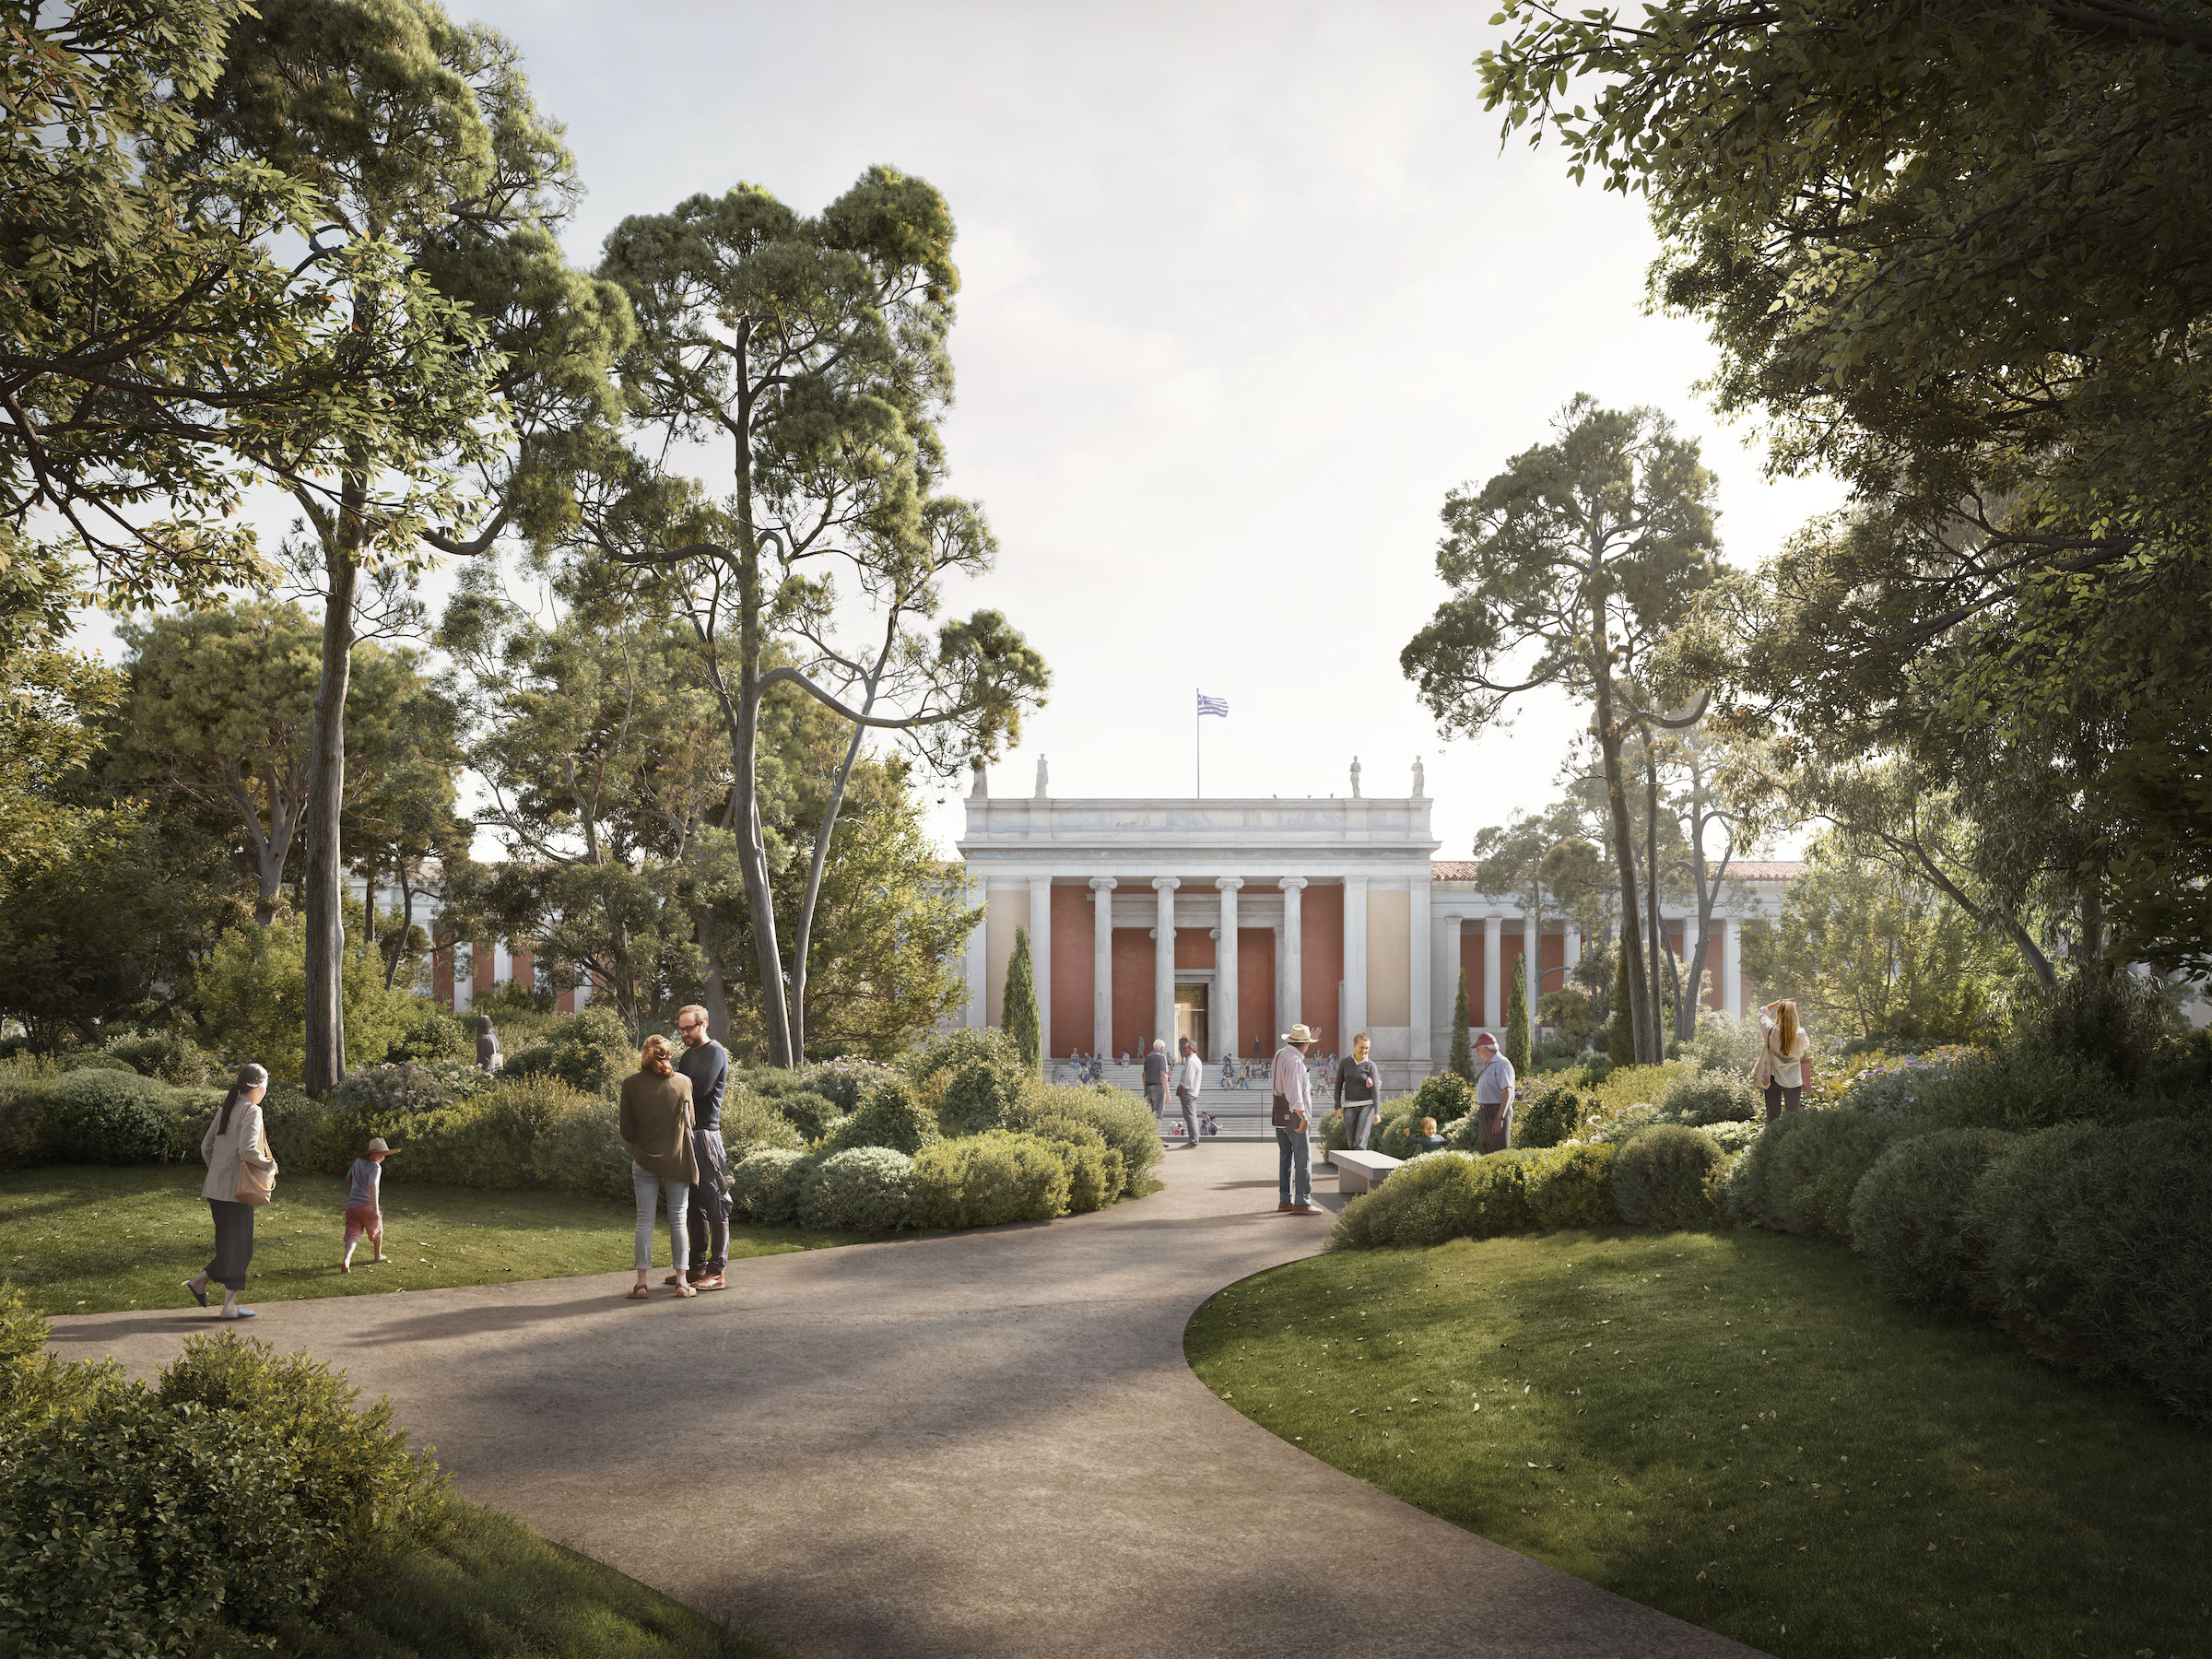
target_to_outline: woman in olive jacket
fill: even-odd
[[[692,1137],[693,1118],[691,1081],[674,1068],[670,1042],[656,1033],[644,1040],[639,1070],[624,1080],[619,1096],[618,1131],[631,1156],[637,1214],[634,1262],[637,1277],[629,1299],[646,1300],[652,1253],[656,1194],[665,1198],[677,1296],[688,1299],[697,1293],[686,1278],[688,1241],[687,1212],[689,1190],[699,1181]]]
[[[274,1172],[276,1166],[268,1149],[260,1102],[265,1091],[268,1076],[262,1066],[250,1063],[242,1065],[203,1138],[200,1152],[209,1171],[202,1190],[213,1215],[217,1253],[201,1274],[183,1286],[204,1308],[210,1279],[221,1282],[227,1290],[218,1317],[226,1319],[253,1318],[254,1311],[237,1306],[253,1251],[253,1206],[236,1201],[241,1167]]]

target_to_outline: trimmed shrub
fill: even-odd
[[[1393,1171],[1378,1188],[1351,1201],[1339,1218],[1331,1238],[1332,1248],[1423,1247],[1456,1237],[1482,1238],[1524,1230],[1533,1218],[1525,1186],[1527,1158],[1512,1152],[1487,1157],[1447,1151],[1421,1156]]]
[[[65,1075],[51,1087],[45,1128],[57,1162],[117,1165],[163,1162],[172,1143],[171,1114],[166,1110],[169,1095],[163,1086],[127,1069],[87,1069]]]
[[[1723,1123],[1750,1123],[1764,1110],[1758,1089],[1745,1077],[1716,1071],[1685,1070],[1671,1077],[1656,1103],[1664,1120],[1696,1126]]]
[[[524,1158],[524,1185],[620,1200],[632,1194],[631,1159],[618,1134],[618,1105],[602,1095],[586,1095],[548,1076],[505,1078],[480,1104],[487,1112],[497,1112],[535,1125]]]
[[[2023,1139],[2010,1156],[1990,1163],[1977,1182],[1967,1207],[1965,1230],[1989,1241],[1975,1298],[2044,1358],[2095,1374],[2121,1371],[2142,1380],[2166,1405],[2199,1421],[2212,1420],[2212,1123],[2168,1118],[2116,1126],[2065,1124]]]
[[[312,1098],[298,1086],[271,1082],[260,1104],[269,1149],[281,1169],[319,1169],[324,1134],[336,1113],[328,1100]],[[206,1126],[219,1108],[222,1090],[204,1091],[194,1102],[186,1122],[184,1142],[174,1155],[177,1161],[195,1163]],[[347,1152],[346,1163],[359,1151],[356,1147]]]
[[[174,1030],[152,1031],[124,1031],[105,1040],[102,1050],[140,1074],[178,1088],[197,1088],[228,1083],[229,1070],[184,1034]]]
[[[1892,1142],[1855,1185],[1849,1208],[1850,1242],[1865,1257],[1875,1283],[1894,1300],[1915,1308],[1965,1309],[1988,1241],[1968,1234],[1964,1220],[1974,1185],[1990,1164],[2012,1153],[2020,1138],[2003,1131],[1962,1127],[1913,1135]]]
[[[777,1147],[759,1147],[732,1165],[732,1196],[734,1216],[762,1225],[788,1225],[795,1223],[806,1180],[818,1163],[826,1160],[826,1155]]]
[[[804,1178],[799,1203],[799,1218],[808,1227],[867,1232],[888,1231],[913,1225],[917,1184],[912,1158],[887,1147],[866,1146],[837,1152],[814,1166]]]
[[[1726,1157],[1710,1137],[1684,1125],[1661,1124],[1648,1126],[1627,1137],[1616,1149],[1611,1165],[1614,1201],[1621,1220],[1629,1224],[1675,1229],[1710,1225],[1715,1214],[1707,1182]]]
[[[1049,1143],[1062,1160],[1069,1179],[1068,1210],[1073,1214],[1098,1210],[1122,1195],[1124,1172],[1120,1156],[1096,1129],[1074,1117],[1042,1116],[1024,1125],[1024,1130]]]
[[[619,1015],[610,1006],[593,1003],[563,1022],[551,1036],[551,1055],[547,1070],[579,1092],[614,1092],[621,1079],[637,1068],[637,1051]]]
[[[1533,1084],[1516,1099],[1510,1143],[1516,1147],[1542,1148],[1555,1147],[1574,1134],[1583,1109],[1583,1100],[1572,1088],[1553,1084]]]
[[[472,1066],[447,1061],[439,1063],[383,1062],[351,1072],[335,1090],[335,1102],[341,1110],[361,1112],[383,1118],[437,1111],[481,1095],[492,1086],[492,1079]]]
[[[504,1054],[500,1074],[506,1077],[550,1075],[554,1054],[554,1047],[550,1041],[537,1041]]]
[[[739,1085],[734,1076],[724,1090],[721,1117],[721,1130],[728,1154],[735,1159],[744,1148],[771,1147],[796,1150],[804,1147],[805,1140],[798,1129],[774,1105]]]
[[[1891,1141],[1913,1132],[1904,1120],[1869,1116],[1846,1111],[1789,1112],[1768,1126],[1748,1152],[1751,1215],[1756,1223],[1780,1230],[1844,1240],[1850,1238],[1850,1203],[1856,1185]]]
[[[938,1137],[935,1120],[915,1098],[912,1085],[902,1077],[894,1077],[879,1086],[853,1115],[841,1121],[825,1144],[836,1151],[867,1147],[893,1149],[910,1158]]]
[[[102,1049],[88,1048],[67,1051],[57,1057],[56,1070],[63,1075],[87,1071],[107,1070],[136,1074],[136,1068],[125,1060]]]
[[[1023,1065],[1017,1048],[1002,1030],[964,1029],[935,1039],[915,1053],[908,1065],[924,1103],[934,1106],[943,1134],[953,1136],[971,1135],[1005,1126],[1026,1085],[1038,1085],[1032,1071]]]
[[[806,1066],[799,1077],[805,1088],[830,1100],[838,1111],[846,1114],[858,1111],[863,1101],[888,1082],[902,1075],[894,1067],[850,1056]]]
[[[1036,1135],[994,1129],[926,1147],[914,1159],[920,1224],[931,1228],[960,1228],[1052,1218],[1067,1210],[1070,1185],[1066,1166],[1051,1143]]]
[[[1071,1120],[1095,1130],[1120,1160],[1120,1193],[1132,1195],[1164,1157],[1156,1122],[1146,1102],[1124,1091],[1101,1085],[1092,1088],[1030,1083],[1008,1112],[1008,1128],[1043,1132],[1040,1126],[1055,1119]]]
[[[1617,1150],[1609,1146],[1576,1145],[1549,1148],[1532,1157],[1524,1164],[1524,1184],[1533,1225],[1547,1230],[1612,1225],[1621,1219],[1614,1196],[1612,1168]]]
[[[1393,1114],[1410,1116],[1417,1124],[1422,1117],[1433,1117],[1440,1126],[1471,1115],[1476,1106],[1474,1085],[1457,1075],[1445,1070],[1425,1078],[1404,1102],[1404,1111],[1400,1112],[1400,1102],[1391,1102]]]
[[[451,1013],[433,1003],[424,1003],[412,1014],[384,1056],[386,1062],[429,1064],[455,1060],[473,1067],[476,1055],[476,1039],[472,1016]]]

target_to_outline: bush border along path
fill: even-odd
[[[626,1304],[619,1275],[284,1306],[257,1321],[256,1335],[329,1358],[371,1395],[384,1391],[466,1493],[714,1617],[737,1618],[808,1659],[1221,1654],[1567,1655],[1739,1656],[1746,1651],[1423,1514],[1249,1424],[1204,1388],[1182,1358],[1187,1321],[1222,1286],[1322,1248],[1329,1222],[1275,1212],[1273,1147],[1218,1143],[1169,1155],[1157,1195],[1054,1221],[776,1256],[742,1264],[726,1294]],[[176,1350],[179,1326],[167,1312],[57,1320],[56,1347],[153,1368]]]

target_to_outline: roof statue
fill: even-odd
[[[1413,763],[1413,772],[1411,794],[1413,798],[1422,798],[1425,794],[1425,769],[1421,758],[1417,756]]]
[[[1049,788],[1049,771],[1046,758],[1041,753],[1037,764],[1035,788],[1034,794],[1036,799],[1044,799],[1048,797]]]
[[[1350,770],[1351,797],[1359,798],[1361,794],[1360,782],[1361,765],[1356,754],[1352,759]]]
[[[971,793],[971,798],[989,798],[987,772],[980,756],[971,762],[973,772],[973,782]]]

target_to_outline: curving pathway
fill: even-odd
[[[1402,1504],[1251,1424],[1197,1382],[1182,1357],[1183,1327],[1206,1297],[1245,1275],[1319,1251],[1330,1222],[1275,1212],[1273,1146],[1216,1144],[1168,1153],[1164,1192],[1099,1214],[1043,1224],[755,1259],[738,1265],[725,1292],[636,1305],[618,1299],[628,1275],[266,1305],[252,1334],[335,1361],[369,1393],[385,1392],[467,1494],[713,1615],[743,1620],[806,1659],[1035,1659],[1171,1656],[1742,1656],[1752,1651],[1614,1595]],[[55,1320],[54,1348],[73,1358],[105,1352],[150,1371],[208,1317],[193,1309]]]

